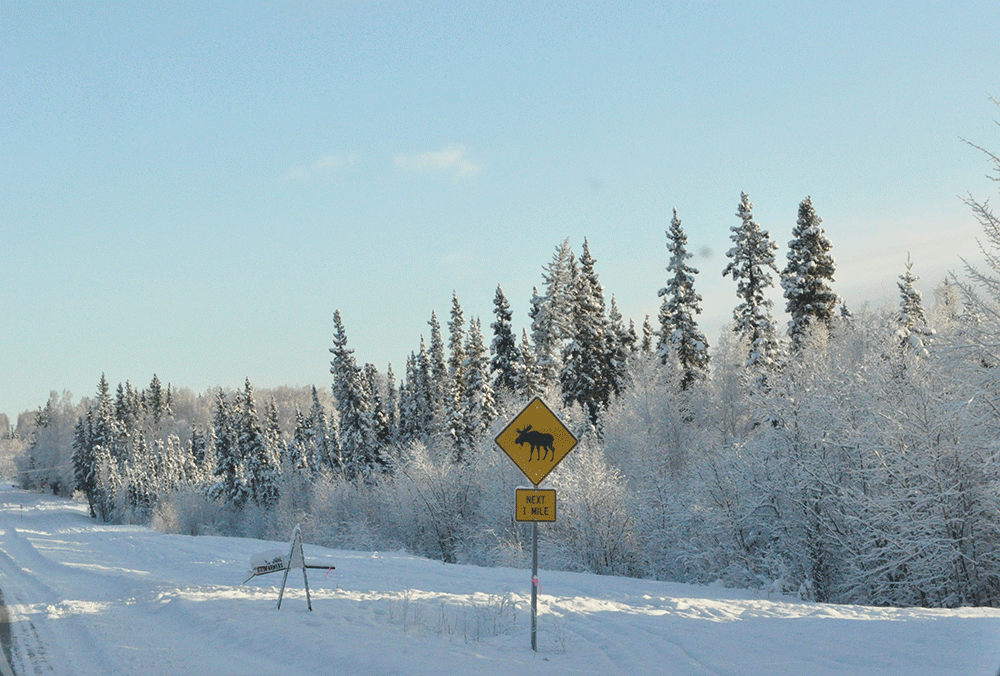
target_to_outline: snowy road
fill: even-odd
[[[13,670],[18,674],[195,675],[214,676],[293,673],[396,674],[574,674],[783,675],[868,674],[910,676],[996,674],[1000,661],[1000,609],[928,610],[832,606],[779,598],[767,599],[754,592],[567,573],[542,573],[538,655],[529,650],[528,571],[448,565],[397,553],[346,552],[305,546],[306,559],[332,560],[338,568],[327,576],[310,570],[314,612],[307,611],[300,574],[291,575],[282,610],[275,608],[280,575],[260,576],[247,585],[240,585],[252,555],[288,544],[245,539],[162,535],[144,528],[100,525],[88,518],[81,504],[0,488],[0,584],[11,620]]]

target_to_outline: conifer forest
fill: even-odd
[[[530,555],[530,527],[514,521],[513,490],[527,482],[493,440],[533,395],[540,395],[581,441],[544,484],[559,491],[559,521],[540,528],[542,567],[766,589],[834,603],[944,607],[1000,604],[1000,220],[985,200],[969,196],[966,203],[981,225],[985,267],[959,269],[926,299],[914,288],[921,261],[908,261],[898,269],[898,303],[888,309],[848,307],[836,292],[834,251],[810,198],[802,199],[786,250],[754,218],[752,201],[743,193],[732,220],[732,246],[723,271],[693,269],[683,222],[676,209],[666,230],[663,279],[649,281],[661,300],[658,316],[627,320],[599,279],[599,260],[586,241],[557,243],[539,278],[522,329],[499,285],[490,317],[465,317],[457,289],[444,312],[430,314],[425,334],[415,337],[405,365],[358,364],[341,313],[331,316],[330,381],[313,387],[255,390],[252,384],[200,393],[153,380],[145,387],[95,374],[96,391],[81,400],[54,393],[21,434],[25,451],[16,459],[21,485],[87,501],[94,520],[149,524],[168,533],[237,535],[282,540],[299,523],[308,542],[340,548],[406,550],[447,562],[524,566]],[[712,345],[699,327],[698,275],[722,273],[735,287],[733,321]],[[779,327],[772,299],[781,294],[789,322]],[[999,175],[1000,159],[987,153]]]

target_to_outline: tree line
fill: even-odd
[[[606,299],[587,240],[578,258],[567,240],[558,245],[531,297],[528,328],[515,335],[508,300],[497,286],[488,348],[479,317],[467,321],[454,293],[445,336],[436,312],[428,320],[429,334],[408,357],[402,379],[355,360],[340,313],[334,313],[330,389],[272,392],[262,408],[249,379],[241,390],[193,395],[153,380],[147,389],[119,384],[114,396],[102,375],[95,396],[77,403],[54,395],[38,413],[30,446],[18,461],[22,485],[81,496],[96,519],[143,523],[176,532],[241,534],[282,538],[291,523],[300,523],[312,541],[338,547],[400,548],[452,562],[523,564],[527,533],[512,515],[513,488],[524,481],[491,440],[531,395],[542,394],[583,441],[550,477],[559,492],[559,522],[543,529],[543,566],[763,588],[823,601],[926,606],[1000,603],[1000,497],[996,442],[1000,412],[994,405],[999,360],[990,337],[1000,324],[998,265],[942,281],[929,308],[915,288],[911,260],[900,277],[898,309],[849,311],[832,288],[835,266],[829,242],[808,196],[801,203],[783,269],[776,266],[776,245],[753,218],[753,205],[743,192],[724,273],[738,286],[733,321],[712,351],[696,320],[701,311],[685,233],[675,210],[667,232],[668,272],[656,328],[647,316],[639,329]],[[1000,226],[987,204],[968,199],[993,249],[1000,250]],[[772,315],[774,276],[779,278],[790,320],[783,337]]]

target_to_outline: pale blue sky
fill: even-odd
[[[977,226],[958,195],[995,195],[984,158],[959,138],[1000,149],[991,95],[1000,95],[1000,2],[952,3],[408,3],[396,2],[0,4],[0,413],[38,408],[53,388],[90,396],[100,375],[145,386],[152,376],[199,391],[215,386],[327,385],[333,310],[340,309],[358,359],[403,373],[406,355],[417,348],[432,308],[445,324],[454,288],[468,317],[479,314],[488,333],[495,285],[501,283],[511,302],[518,330],[527,324],[528,299],[556,245],[568,236],[577,251],[588,236],[606,291],[637,324],[657,311],[667,263],[664,231],[675,206],[688,233],[703,300],[702,326],[713,344],[737,301],[733,281],[721,277],[741,189],[750,194],[758,221],[780,245],[781,266],[800,200],[810,194],[835,248],[839,291],[850,304],[895,302],[895,282],[910,251],[925,294],[976,250]]]

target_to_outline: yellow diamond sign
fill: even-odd
[[[535,397],[495,439],[496,443],[511,459],[534,485],[538,486],[555,467],[578,444],[577,440],[540,398]]]

